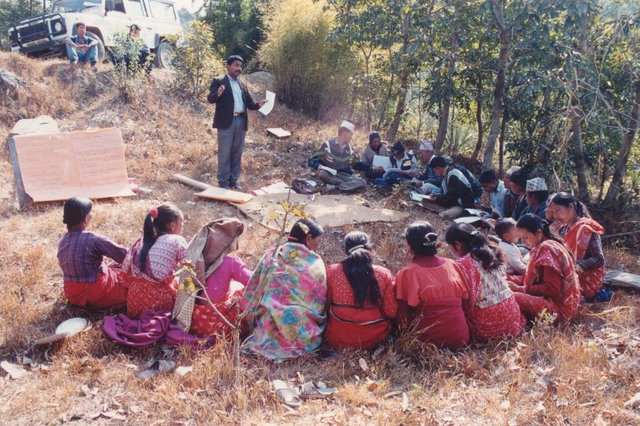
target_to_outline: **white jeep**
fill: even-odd
[[[75,23],[80,22],[86,23],[86,35],[99,40],[98,51],[99,60],[105,59],[105,50],[114,46],[114,35],[127,30],[130,25],[137,24],[141,29],[141,36],[156,58],[156,66],[163,68],[170,64],[173,48],[170,37],[180,34],[192,16],[184,9],[177,11],[173,0],[55,0],[52,5],[52,12],[20,21],[9,29],[9,35],[12,51],[38,57],[66,56],[64,40],[75,33]]]

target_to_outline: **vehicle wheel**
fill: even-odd
[[[166,41],[162,41],[158,46],[155,53],[155,64],[157,68],[171,68],[171,64],[173,59],[174,47],[173,45]]]
[[[86,35],[98,41],[97,50],[98,48],[98,57],[97,59],[98,63],[102,63],[107,59],[106,57],[105,48],[101,38],[96,34],[92,32],[88,31],[86,31]]]

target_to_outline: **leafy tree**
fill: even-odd
[[[42,2],[31,0],[0,0],[0,47],[9,47],[9,41],[7,36],[9,27],[13,25],[22,19],[38,14],[42,12]]]
[[[259,58],[262,64],[276,76],[279,97],[293,108],[297,108],[309,114],[317,116],[334,107],[343,105],[347,98],[349,78],[353,75],[354,61],[348,47],[341,41],[328,39],[333,29],[333,14],[326,10],[322,2],[311,0],[283,0],[275,3],[265,21],[266,25],[267,38],[259,50]]]
[[[175,77],[176,86],[188,94],[196,98],[202,96],[208,88],[213,76],[222,71],[222,62],[217,55],[213,46],[214,39],[212,29],[205,23],[197,20],[191,22],[189,29],[180,35],[177,41],[172,64],[176,72]]]
[[[205,5],[205,21],[212,29],[215,41],[215,45],[221,55],[225,57],[234,54],[241,55],[246,61],[250,61],[255,55],[264,38],[263,29],[263,15],[269,0],[209,0]]]

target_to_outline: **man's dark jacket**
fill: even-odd
[[[229,75],[219,78],[214,78],[211,84],[209,94],[207,99],[209,103],[216,103],[216,109],[214,114],[213,123],[213,128],[224,129],[229,128],[232,124],[234,116],[234,101],[233,92],[229,80]],[[245,105],[245,111],[243,115],[245,116],[245,126],[244,130],[248,131],[248,116],[246,110],[259,110],[259,105],[253,101],[245,85],[238,79],[242,92],[243,100]],[[225,85],[225,90],[219,98],[217,92],[220,85]]]

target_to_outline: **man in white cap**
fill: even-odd
[[[434,146],[429,140],[423,140],[420,144],[417,153],[418,158],[423,165],[425,165],[425,169],[423,173],[417,176],[412,182],[413,185],[417,187],[417,191],[423,194],[437,194],[442,193],[441,185],[442,177],[435,173],[430,164],[430,160],[435,154]]]
[[[323,143],[316,153],[309,159],[309,164],[318,168],[318,179],[327,184],[336,186],[340,191],[347,192],[351,192],[366,187],[366,181],[359,177],[353,175],[352,165],[358,160],[355,152],[349,144],[353,136],[355,125],[348,121],[344,120],[339,127],[337,137]]]
[[[526,201],[528,206],[522,214],[531,213],[537,215],[543,219],[546,219],[547,198],[549,198],[549,193],[548,188],[544,179],[540,177],[530,179],[526,181]]]

